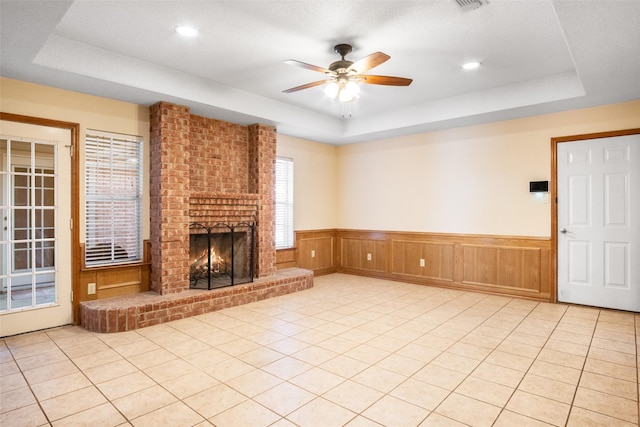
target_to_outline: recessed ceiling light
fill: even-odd
[[[175,32],[181,35],[189,37],[193,37],[197,35],[197,31],[195,28],[188,26],[178,26],[175,28]]]
[[[480,63],[478,62],[468,62],[462,65],[465,70],[470,70],[478,68],[480,65]]]

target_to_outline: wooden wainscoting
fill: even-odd
[[[384,278],[395,280],[504,295],[515,296],[547,301],[555,301],[555,284],[553,284],[551,239],[547,238],[450,234],[392,232],[352,230],[337,230],[337,272]]]
[[[342,230],[338,230],[337,234],[338,246],[339,250],[338,257],[338,269],[345,269],[376,274],[385,273],[389,270],[388,243],[384,234],[373,232],[364,232],[355,231],[345,234]]]
[[[471,244],[461,244],[462,268],[462,283],[471,286],[484,286],[517,290],[525,293],[542,294],[549,294],[548,284],[542,281],[543,262],[549,258],[549,253],[543,258],[543,248],[535,247],[492,246]]]
[[[392,265],[391,272],[395,274],[414,276],[441,282],[450,283],[454,282],[455,248],[455,243],[427,242],[419,242],[399,239],[391,241],[392,251]]]
[[[277,270],[297,267],[297,263],[296,250],[295,248],[287,248],[285,249],[280,249],[276,250],[276,268]]]
[[[336,264],[336,250],[335,246],[336,242],[336,230],[295,231],[295,237],[296,244],[294,248],[278,249],[276,252],[276,267],[278,270],[293,267],[302,268],[313,270],[315,275],[329,274],[337,271]]]
[[[336,242],[334,229],[327,232],[319,232],[315,231],[309,232],[296,232],[296,239],[298,255],[298,261],[299,267],[315,271],[315,275],[327,274],[336,271],[335,256],[335,249]]]
[[[139,263],[118,265],[105,267],[83,268],[79,271],[78,302],[86,301],[126,295],[148,291],[150,278],[150,241],[145,241],[143,247],[143,262]],[[91,282],[96,284],[96,294],[88,294],[88,286]],[[84,254],[84,243],[81,246],[81,254]],[[84,265],[84,258],[81,264]]]
[[[277,268],[298,267],[313,270],[316,275],[338,272],[429,285],[555,302],[556,296],[552,257],[552,241],[548,238],[480,235],[393,232],[388,231],[348,230],[328,229],[296,232],[296,248],[277,251]]]

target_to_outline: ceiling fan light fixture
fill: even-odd
[[[360,86],[359,85],[355,79],[350,79],[346,84],[344,89],[355,95],[359,94],[360,90]]]
[[[351,102],[351,101],[355,100],[355,97],[351,96],[347,91],[343,90],[341,90],[338,97],[339,101],[343,103]]]
[[[329,98],[334,99],[336,98],[340,90],[340,88],[337,82],[335,81],[331,81],[325,86],[324,91],[324,92]]]
[[[329,98],[334,99],[338,98],[339,102],[351,102],[358,98],[360,91],[360,86],[358,81],[354,78],[346,78],[342,77],[328,82],[324,88],[324,92]]]
[[[355,100],[358,96],[360,92],[360,86],[355,80],[351,79],[344,85],[340,94],[340,100],[343,102],[347,102]]]

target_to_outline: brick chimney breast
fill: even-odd
[[[182,292],[189,289],[189,224],[194,222],[214,224],[219,222],[234,223],[253,220],[256,224],[255,249],[255,277],[267,277],[276,272],[274,236],[275,202],[274,192],[276,148],[276,131],[273,127],[259,124],[244,126],[191,114],[188,107],[161,102],[150,108],[151,138],[150,144],[151,256],[151,290],[163,295]]]

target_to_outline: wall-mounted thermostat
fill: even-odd
[[[548,181],[531,181],[530,184],[530,189],[529,191],[533,193],[542,192],[547,192],[549,191],[548,186]]]

